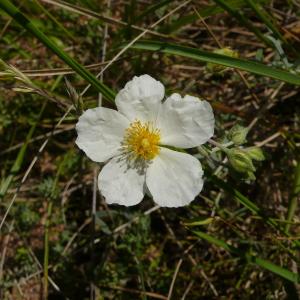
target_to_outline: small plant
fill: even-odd
[[[190,299],[298,299],[299,272],[297,268],[300,232],[298,206],[300,174],[299,151],[299,23],[299,5],[294,1],[223,0],[205,1],[110,1],[82,0],[62,1],[38,0],[26,1],[0,0],[0,292],[0,299],[92,299]]]

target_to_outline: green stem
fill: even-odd
[[[285,227],[285,232],[288,233],[291,225],[291,222],[295,213],[297,206],[298,197],[300,193],[300,162],[299,160],[295,169],[294,176],[294,181],[293,190],[289,203],[287,217],[286,221],[288,222]]]
[[[226,153],[228,153],[229,149],[226,148],[231,145],[233,144],[229,143],[227,144],[222,144],[211,139],[209,139],[208,142],[219,149]],[[214,151],[215,153],[215,150]]]
[[[60,164],[54,181],[52,187],[50,196],[47,202],[47,218],[45,224],[44,246],[44,268],[43,289],[43,299],[46,300],[48,299],[48,285],[49,279],[48,281],[49,257],[49,230],[51,222],[51,217],[53,205],[53,201],[55,196],[55,191],[58,183],[59,177],[63,169],[66,156],[65,158]]]

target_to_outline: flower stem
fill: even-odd
[[[231,146],[232,144],[233,146],[233,142],[229,142],[225,144],[222,144],[215,141],[211,139],[209,139],[208,142],[214,146],[216,147],[212,149],[212,152],[217,152],[215,151],[221,150],[225,152],[226,154],[228,151],[227,147]]]

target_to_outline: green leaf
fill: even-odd
[[[210,243],[222,248],[234,255],[236,255],[246,260],[251,263],[259,266],[290,281],[296,283],[298,283],[300,279],[298,274],[290,271],[271,262],[260,258],[254,255],[249,252],[242,251],[239,249],[230,245],[224,241],[216,238],[203,232],[199,231],[193,231],[194,234],[203,239],[204,239]]]
[[[52,51],[59,57],[76,72],[83,78],[93,86],[98,92],[102,93],[105,98],[113,103],[115,96],[115,92],[105,85],[99,81],[98,81],[96,77],[80,64],[61,49],[41,31],[23,14],[8,0],[0,0],[0,7],[24,28],[30,32],[44,44],[48,48]]]
[[[214,218],[212,217],[205,218],[207,217],[203,218],[198,218],[197,220],[190,222],[184,223],[184,225],[189,226],[196,226],[207,225],[213,222]]]
[[[140,41],[131,46],[131,48],[135,49],[155,51],[163,53],[171,54],[191,58],[198,61],[207,62],[223,65],[228,67],[235,68],[247,71],[255,74],[264,76],[269,77],[290,83],[296,85],[300,85],[300,76],[278,69],[271,67],[261,63],[247,60],[230,57],[189,47],[155,41]]]

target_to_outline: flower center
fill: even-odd
[[[126,152],[128,152],[131,158],[136,159],[150,160],[154,158],[159,152],[160,131],[152,126],[152,124],[148,122],[143,124],[139,121],[133,121],[130,125],[126,130],[125,137],[124,136],[123,146]]]

